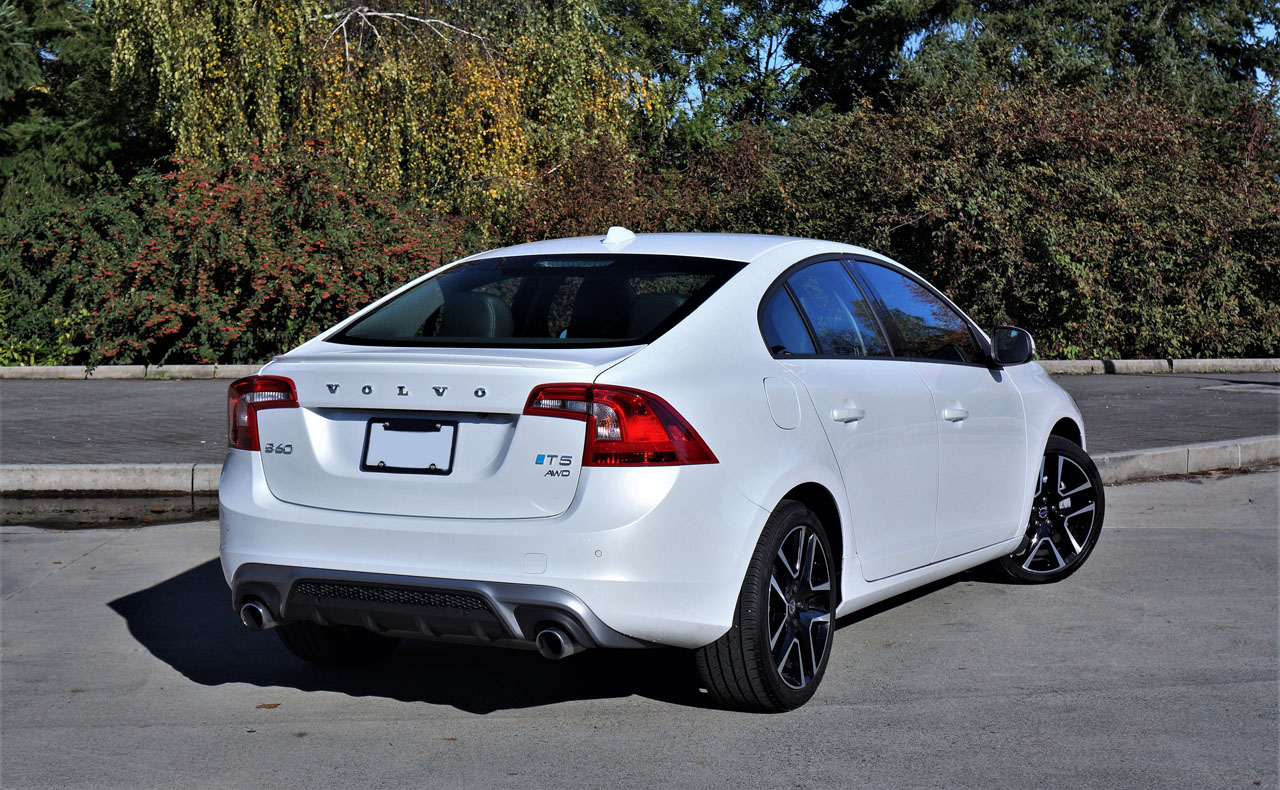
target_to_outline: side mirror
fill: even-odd
[[[1030,334],[1025,330],[1015,327],[1002,325],[994,328],[991,335],[995,351],[996,361],[1001,365],[1008,366],[1022,364],[1031,360],[1035,354],[1035,344]]]

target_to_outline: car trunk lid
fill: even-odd
[[[273,496],[289,503],[354,512],[453,518],[524,518],[556,516],[567,509],[576,491],[585,437],[585,423],[522,413],[531,389],[552,381],[591,382],[607,368],[634,352],[635,348],[557,349],[553,352],[449,349],[362,348],[284,355],[263,369],[265,374],[287,377],[295,382],[300,408],[266,410],[259,414],[259,439],[266,482]]]

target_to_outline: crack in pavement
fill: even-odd
[[[55,566],[46,574],[4,597],[1,601],[8,601],[16,596],[29,590],[48,579],[58,572],[65,570],[99,549],[123,537],[135,529],[122,531],[99,543],[68,562],[63,563],[59,566]]]

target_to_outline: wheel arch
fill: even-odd
[[[839,560],[834,562],[836,578],[832,580],[835,584],[837,595],[837,605],[842,599],[841,586],[844,570],[844,543],[843,524],[836,498],[826,486],[816,482],[807,482],[798,485],[789,490],[781,499],[800,502],[814,512],[822,523],[831,546],[832,554]]]
[[[1049,432],[1049,436],[1057,436],[1066,439],[1083,448],[1083,434],[1081,426],[1071,418],[1064,417],[1058,420]]]

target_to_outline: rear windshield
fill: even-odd
[[[600,254],[571,256],[519,256],[484,259],[457,265],[413,287],[326,340],[354,345],[419,346],[584,347],[621,346],[651,342],[690,313],[744,265],[739,262],[675,256]]]

